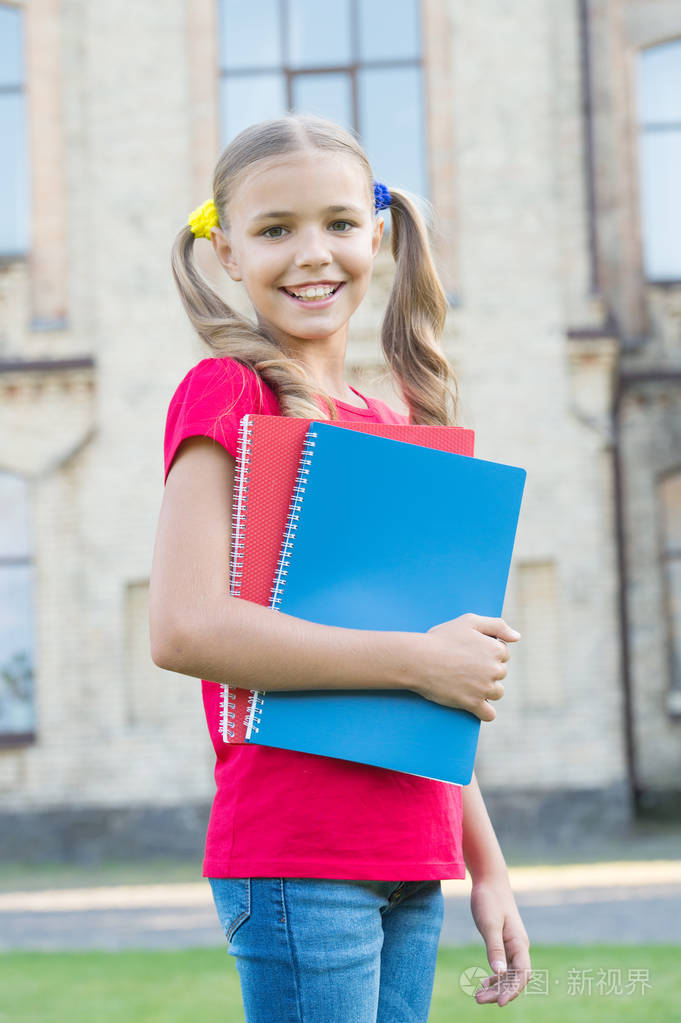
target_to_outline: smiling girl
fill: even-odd
[[[163,668],[201,678],[208,726],[216,753],[216,791],[208,830],[204,865],[231,954],[237,959],[247,1023],[426,1023],[443,909],[440,880],[472,874],[472,911],[493,970],[476,999],[503,1005],[518,995],[529,976],[529,943],[509,885],[507,870],[475,778],[469,787],[460,787],[365,765],[252,745],[225,745],[219,730],[220,683],[267,690],[407,688],[442,705],[466,709],[486,721],[496,717],[491,702],[502,697],[509,643],[520,636],[502,620],[468,614],[423,633],[378,632],[319,626],[228,595],[232,495],[239,422],[248,413],[391,423],[448,424],[454,420],[455,382],[437,343],[447,309],[419,212],[405,193],[374,183],[370,165],[354,137],[329,121],[293,116],[247,128],[227,147],[215,168],[214,198],[194,213],[174,244],[172,269],[189,318],[213,354],[189,371],[170,401],[165,436],[166,484],[155,546],[150,603],[152,657]],[[348,386],[344,377],[348,324],[367,290],[383,231],[380,209],[390,205],[396,276],[382,330],[383,352],[409,410],[408,418]],[[255,323],[237,314],[216,294],[194,265],[195,238],[207,237],[230,278],[242,282],[255,311]]]

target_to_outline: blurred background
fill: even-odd
[[[681,0],[336,0],[331,8],[304,0],[162,0],[31,0],[0,3],[0,859],[29,862],[166,855],[200,857],[214,779],[198,681],[159,670],[150,659],[146,604],[154,535],[162,494],[162,439],[167,404],[182,376],[205,354],[190,328],[171,281],[169,249],[191,210],[212,195],[212,170],[222,148],[244,125],[291,109],[322,114],[358,131],[380,180],[419,193],[431,202],[433,241],[450,305],[444,344],[460,384],[460,424],[475,428],[478,456],[526,466],[528,479],[504,617],[524,635],[513,656],[498,719],[483,728],[477,772],[498,830],[507,844],[536,841],[570,855],[596,839],[622,842],[641,819],[681,819]],[[355,386],[398,403],[382,370],[377,337],[393,269],[385,241],[370,294],[353,321],[348,370]],[[248,309],[200,241],[203,272],[241,308]],[[405,523],[406,544],[428,527],[426,508],[422,523]]]

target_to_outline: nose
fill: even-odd
[[[329,247],[328,235],[317,228],[311,228],[299,234],[299,243],[296,254],[295,260],[297,267],[326,266],[332,262],[332,256]]]

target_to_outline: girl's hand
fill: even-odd
[[[488,960],[494,974],[483,980],[481,989],[475,995],[478,1004],[487,1004],[495,1002],[502,1006],[515,999],[531,978],[531,965],[529,951],[529,940],[506,875],[496,879],[474,882],[471,897],[471,910],[476,925],[485,942]]]
[[[482,720],[491,722],[496,716],[496,712],[489,702],[501,699],[504,693],[502,681],[507,673],[506,665],[510,655],[507,644],[520,639],[520,633],[510,627],[500,618],[489,618],[469,613],[431,628],[426,635],[427,640],[426,655],[420,663],[421,680],[413,686],[419,694],[436,703],[467,710]]]

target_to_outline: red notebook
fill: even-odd
[[[232,595],[266,606],[270,605],[273,584],[277,570],[282,540],[286,530],[292,497],[308,428],[312,419],[258,415],[248,415],[241,421],[234,490],[230,590]],[[338,426],[453,453],[473,456],[474,431],[458,427],[348,422],[333,423]],[[226,743],[244,743],[252,698],[252,690],[223,686],[221,705],[221,732]]]

